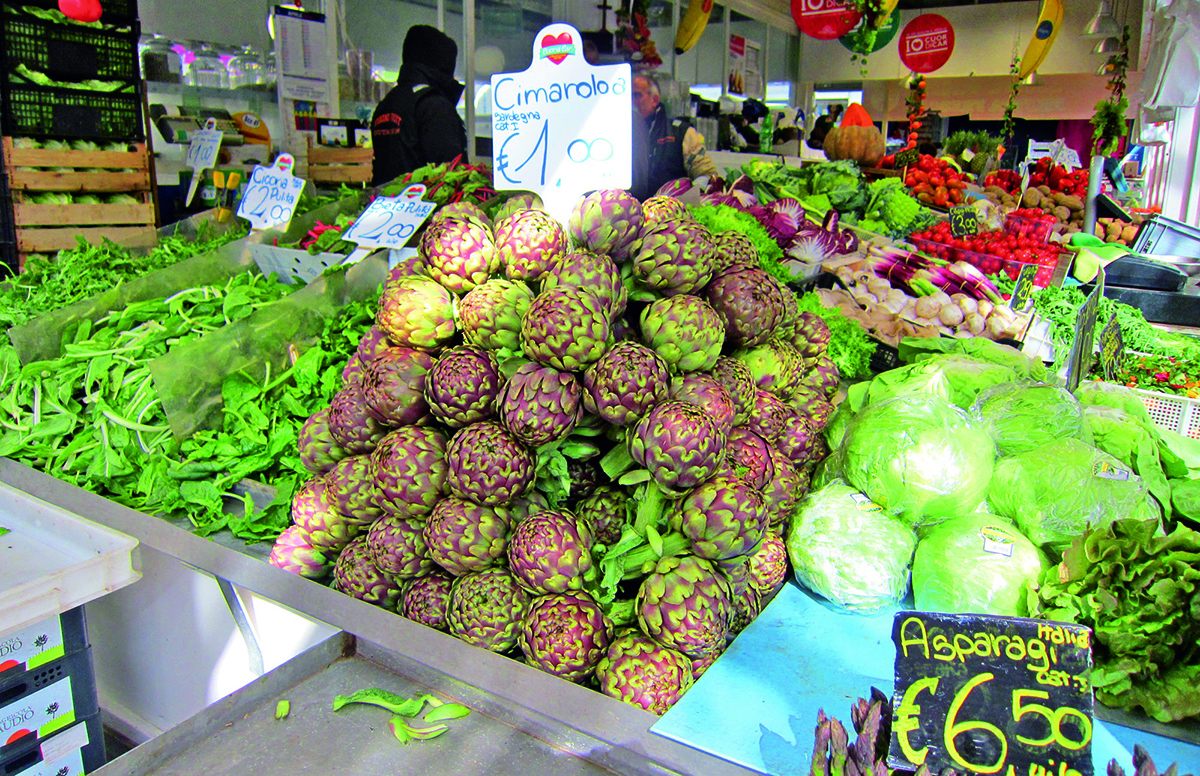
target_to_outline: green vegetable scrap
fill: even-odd
[[[8,529],[2,526],[0,526],[0,536],[10,533],[10,529]]]
[[[396,739],[406,745],[413,741],[431,740],[445,734],[450,729],[444,722],[465,717],[470,714],[470,709],[460,704],[445,702],[430,694],[424,694],[408,697],[377,688],[369,688],[347,695],[339,695],[334,698],[332,708],[336,712],[348,705],[361,704],[377,706],[393,713],[389,723],[389,730]],[[417,720],[431,726],[419,727],[410,724],[409,720]],[[429,710],[421,714],[427,705]]]
[[[290,714],[290,701],[285,699],[277,701],[274,716],[275,720],[282,720],[287,718]]]
[[[1098,700],[1111,707],[1127,709],[1139,708],[1161,723],[1200,717],[1200,533],[1181,525],[1164,535],[1154,520],[1121,519],[1076,539],[1065,553],[1062,564],[1045,572],[1040,589],[1030,597],[1030,610],[1038,617],[1087,625],[1095,632],[1093,683]]]
[[[866,330],[857,322],[847,317],[837,309],[825,307],[815,293],[808,293],[800,298],[797,306],[798,312],[809,312],[823,319],[830,331],[830,339],[828,347],[828,355],[837,367],[841,376],[849,381],[861,379],[871,374],[870,362],[878,344],[868,336]]]

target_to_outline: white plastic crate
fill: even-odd
[[[1200,400],[1177,395],[1148,391],[1140,389],[1133,389],[1142,400],[1151,418],[1156,425],[1194,439],[1200,439]]]

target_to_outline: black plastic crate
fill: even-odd
[[[142,100],[138,86],[134,83],[130,92],[110,93],[13,83],[9,81],[3,85],[0,101],[3,105],[2,123],[6,134],[37,138],[144,141],[144,126],[142,118]]]
[[[35,17],[0,12],[0,46],[6,71],[13,73],[20,64],[60,81],[77,81],[91,79],[114,81],[134,81],[140,77],[137,48],[139,35],[136,23],[126,32],[117,32],[76,25],[51,23]]]
[[[102,0],[102,13],[100,23],[119,27],[134,24],[138,21],[138,17],[136,0]],[[58,11],[58,0],[22,0],[18,5]]]
[[[31,626],[0,636],[0,683],[6,683],[9,679],[86,649],[89,645],[84,608],[80,606]]]
[[[48,737],[87,717],[99,714],[98,699],[90,648],[32,670],[23,672],[14,677],[0,679],[0,761],[8,760],[12,752]]]
[[[107,763],[101,715],[96,713],[39,742],[22,743],[0,759],[0,776],[74,776],[95,771]]]

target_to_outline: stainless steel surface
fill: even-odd
[[[1187,256],[1159,255],[1156,254],[1143,257],[1149,260],[1156,261],[1173,266],[1193,277],[1200,275],[1200,258]]]
[[[509,709],[520,731],[620,773],[746,774],[751,772],[650,733],[657,717],[583,687],[568,683],[505,657],[468,646],[458,640],[289,573],[270,567],[261,560],[267,547],[249,548],[249,554],[192,534],[167,520],[142,514],[62,482],[10,460],[0,458],[0,479],[37,497],[134,536],[144,544],[276,602],[334,626],[393,655],[401,673],[434,688],[444,686],[452,679],[465,694],[467,688],[496,706]]]

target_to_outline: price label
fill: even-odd
[[[1107,381],[1114,380],[1123,355],[1123,336],[1115,313],[1100,333],[1100,361]]]
[[[264,229],[274,227],[286,228],[290,222],[306,184],[304,180],[293,176],[294,160],[291,155],[285,153],[279,155],[272,167],[255,166],[237,210],[238,216],[249,221],[253,229]]]
[[[902,169],[914,165],[919,161],[919,151],[914,147],[902,150],[896,153],[895,158],[895,168]]]
[[[1092,631],[1084,626],[1020,618],[914,612],[900,612],[895,616],[892,637],[896,647],[894,714],[889,766],[910,769],[924,764],[932,774],[949,767],[965,773],[1005,776],[1092,776],[1093,698],[1090,684]]]
[[[1031,264],[1023,264],[1017,277],[1010,301],[1010,307],[1016,312],[1024,313],[1028,309],[1031,303],[1038,266]]]
[[[184,205],[189,207],[198,187],[204,170],[215,168],[223,136],[222,132],[216,129],[216,121],[210,117],[205,123],[204,129],[198,131],[192,136],[185,159],[185,163],[192,171],[192,176],[187,197]]]
[[[1102,269],[1098,275],[1096,285],[1080,307],[1075,326],[1073,344],[1069,355],[1066,381],[1068,390],[1074,392],[1085,375],[1089,374],[1093,365],[1095,346],[1095,332],[1100,298],[1103,294],[1104,277]]]
[[[564,221],[580,195],[596,189],[627,189],[632,183],[632,74],[629,64],[593,67],[584,60],[581,34],[571,25],[556,23],[544,27],[534,38],[532,64],[523,72],[494,74],[491,78],[493,108],[494,186],[499,190],[521,190],[539,193],[551,214]]]
[[[407,187],[400,195],[393,197],[377,197],[343,235],[343,239],[357,244],[360,248],[347,260],[350,264],[379,248],[402,249],[437,206],[435,203],[420,199],[427,189],[423,184],[414,184]]]
[[[965,205],[951,208],[949,212],[949,219],[952,235],[958,237],[978,234],[978,213],[973,206]]]

